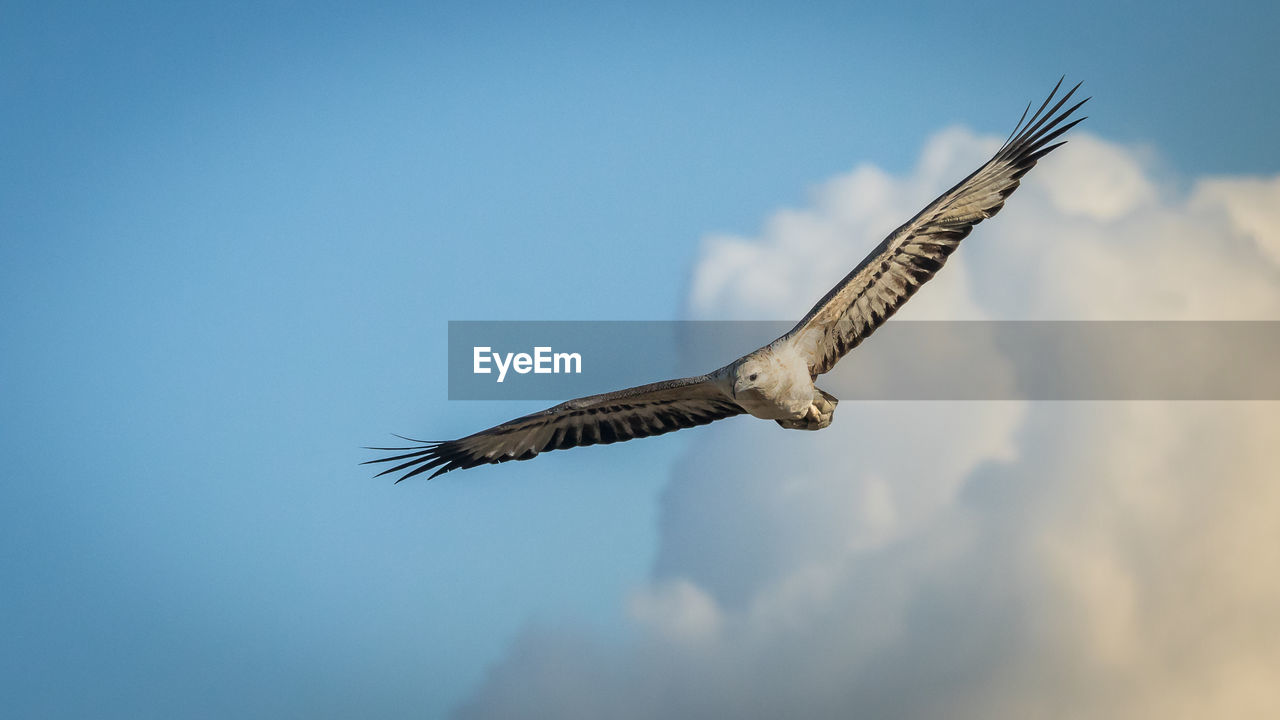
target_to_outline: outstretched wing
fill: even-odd
[[[1087,99],[1058,112],[1079,87],[1078,83],[1045,113],[1061,86],[1061,80],[1030,120],[1025,114],[1000,150],[983,166],[949,190],[889,236],[817,304],[789,333],[778,340],[796,342],[807,355],[811,375],[816,376],[830,370],[842,357],[878,328],[942,267],[948,257],[977,223],[996,214],[1024,176],[1041,158],[1066,141],[1049,144],[1085,118],[1065,122]]]
[[[402,453],[364,463],[398,463],[378,475],[406,471],[396,482],[433,469],[432,478],[451,470],[471,468],[479,465],[529,459],[545,451],[617,442],[660,434],[705,424],[746,412],[738,404],[719,390],[708,375],[661,382],[573,400],[543,411],[522,417],[457,440],[438,442],[412,440],[419,446],[395,448],[368,448]]]

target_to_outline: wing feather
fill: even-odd
[[[934,276],[977,223],[996,214],[1018,186],[1022,177],[1044,156],[1064,143],[1054,141],[1085,117],[1065,122],[1087,99],[1061,110],[1080,86],[1072,87],[1046,112],[1061,86],[1061,80],[1029,120],[1025,111],[1006,142],[987,163],[946,192],[885,239],[859,265],[813,307],[801,321],[778,341],[796,341],[807,354],[812,377],[827,372],[845,355],[888,319],[927,281]]]
[[[540,412],[522,417],[457,440],[439,442],[412,440],[417,446],[373,449],[398,453],[364,463],[395,463],[377,476],[405,471],[397,482],[434,469],[431,478],[452,470],[470,468],[485,464],[530,459],[542,452],[598,444],[606,444],[657,435],[705,424],[745,412],[737,403],[720,391],[709,375],[658,383],[572,400]]]

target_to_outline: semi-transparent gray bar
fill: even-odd
[[[925,322],[898,321],[885,324],[817,383],[843,400],[1280,400],[1280,321],[1126,322],[1075,321]],[[453,321],[449,322],[448,397],[452,400],[563,400],[671,378],[704,374],[764,345],[791,329],[792,323],[768,321]]]

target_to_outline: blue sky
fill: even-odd
[[[691,267],[708,232],[752,233],[777,208],[800,203],[813,185],[866,160],[894,172],[911,167],[928,135],[953,123],[1000,135],[1065,72],[1093,95],[1088,130],[1116,142],[1150,148],[1174,186],[1189,176],[1277,172],[1277,10],[1271,3],[1056,3],[921,3],[741,4],[448,5],[3,3],[0,17],[0,407],[0,445],[8,461],[0,507],[0,704],[22,717],[441,716],[473,691],[519,633],[585,627],[624,642],[623,596],[652,572],[659,529],[659,498],[688,440],[683,436],[569,453],[393,486],[355,465],[391,433],[450,438],[537,408],[537,403],[445,403],[444,344],[448,319],[669,319],[683,316]]]

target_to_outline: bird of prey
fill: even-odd
[[[1029,104],[1009,137],[992,158],[886,237],[869,255],[815,305],[794,328],[771,343],[706,375],[666,381],[569,401],[456,440],[437,442],[406,439],[418,445],[395,448],[368,448],[395,453],[368,463],[394,463],[378,476],[405,471],[396,482],[433,470],[432,478],[449,471],[530,458],[547,451],[624,441],[701,425],[744,413],[776,422],[786,429],[818,430],[830,426],[838,399],[813,383],[880,326],[943,266],[948,257],[979,222],[996,214],[1036,162],[1066,141],[1053,142],[1085,117],[1067,121],[1089,98],[1061,110],[1079,87],[1079,83],[1050,106],[1062,85],[1061,79],[1047,98],[1028,120]]]

